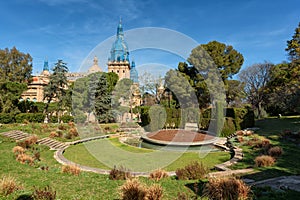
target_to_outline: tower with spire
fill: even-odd
[[[129,53],[128,46],[124,39],[124,35],[121,18],[120,19],[117,29],[117,32],[116,39],[112,46],[110,53],[110,57],[108,59],[108,72],[112,72],[116,73],[119,77],[119,81],[120,80],[124,78],[130,78],[130,69],[131,69],[129,57]]]

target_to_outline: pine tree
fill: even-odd
[[[46,113],[48,112],[49,104],[54,100],[58,102],[58,105],[57,112],[62,111],[63,107],[62,108],[64,96],[66,95],[67,83],[68,85],[66,74],[68,72],[68,68],[66,64],[62,60],[58,60],[53,69],[53,73],[50,75],[49,79],[50,79],[48,84],[44,89],[44,100],[46,100],[47,101],[44,112]]]
[[[295,30],[295,32],[291,40],[287,41],[287,48],[285,50],[288,52],[289,58],[290,59],[292,63],[300,64],[300,22],[298,26]]]

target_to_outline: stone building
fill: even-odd
[[[21,96],[21,101],[25,100],[29,101],[38,102],[43,102],[44,100],[44,88],[49,82],[50,73],[49,70],[48,61],[44,61],[43,72],[39,75],[33,76],[32,81],[32,82],[28,84],[28,88]],[[77,80],[75,79],[81,78],[89,74],[97,72],[102,72],[101,68],[98,64],[98,59],[95,55],[93,64],[88,70],[88,72],[69,72],[66,74],[68,81],[69,85],[70,84],[75,81]]]

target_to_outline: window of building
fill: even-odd
[[[125,73],[125,70],[123,70],[123,73]]]
[[[37,100],[35,96],[33,99],[33,102],[36,102]]]
[[[26,101],[30,101],[30,100],[29,96],[27,99],[26,97]]]
[[[117,73],[119,73],[119,70],[117,70]]]

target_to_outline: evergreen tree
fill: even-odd
[[[292,63],[300,64],[300,24],[299,22],[297,29],[296,27],[295,31],[294,35],[293,35],[291,40],[287,41],[287,48],[285,50],[288,52],[289,58],[290,59]]]
[[[98,80],[96,85],[95,96],[95,104],[94,102],[95,113],[97,117],[99,123],[106,123],[114,121],[111,108],[111,96],[108,85],[107,78],[107,74],[101,74],[101,75]]]
[[[57,111],[58,112],[64,109],[63,106],[63,101],[66,94],[66,90],[68,86],[68,84],[66,74],[68,72],[68,68],[66,64],[62,60],[58,60],[53,69],[53,73],[50,75],[49,79],[50,79],[48,84],[44,89],[44,98],[47,102],[46,106],[45,107],[45,113],[49,112],[48,111],[48,108],[51,101],[56,101],[58,102],[58,106]]]

